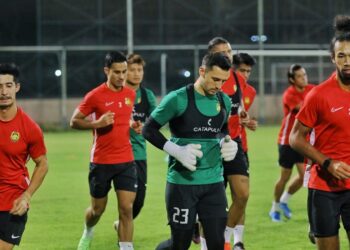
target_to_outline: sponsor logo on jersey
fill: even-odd
[[[207,127],[201,126],[203,127],[194,127],[193,130],[195,132],[209,132],[218,133],[222,130],[219,128]]]
[[[245,103],[248,104],[250,103],[250,98],[249,97],[245,97],[244,100]]]
[[[18,141],[20,138],[20,133],[16,131],[13,131],[10,136],[11,141],[14,142],[18,142]]]
[[[331,110],[332,113],[336,112],[344,108],[343,106],[341,107],[332,107]]]
[[[114,101],[110,101],[112,102],[106,102],[105,105],[106,107],[111,105],[114,104]]]
[[[141,103],[141,97],[139,97],[136,102],[137,104]]]

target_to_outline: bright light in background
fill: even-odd
[[[55,76],[57,77],[61,76],[62,73],[61,70],[57,69],[56,71],[55,69]]]
[[[267,36],[265,35],[260,35],[262,36],[256,35],[252,35],[251,37],[251,41],[254,42],[258,42],[260,40],[263,42],[267,41]]]
[[[191,76],[191,72],[189,70],[183,69],[181,70],[180,70],[179,74],[186,78],[189,78]]]
[[[187,70],[185,70],[183,74],[186,78],[189,78],[191,76],[191,72]]]

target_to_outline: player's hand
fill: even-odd
[[[203,155],[200,144],[189,144],[184,146],[180,146],[170,141],[167,141],[164,146],[163,149],[165,151],[170,155],[177,159],[182,165],[191,171],[195,171],[196,170],[197,158],[201,158]]]
[[[234,159],[237,153],[238,149],[237,143],[231,139],[229,135],[226,135],[225,138],[222,139],[220,143],[221,147],[221,155],[225,162],[226,161],[230,161]]]
[[[344,162],[335,160],[332,160],[331,163],[327,169],[333,176],[340,180],[350,178],[350,166]]]
[[[245,126],[249,129],[253,131],[254,131],[256,130],[258,126],[258,122],[255,118],[251,118],[247,124]]]
[[[249,115],[246,111],[242,110],[239,112],[239,116],[240,122],[243,126],[248,126],[246,125],[250,122],[250,118]]]
[[[114,117],[115,113],[110,111],[108,111],[105,113],[97,120],[98,128],[106,127],[114,123]]]
[[[15,215],[21,216],[26,213],[29,207],[29,205],[31,197],[29,193],[28,192],[24,192],[22,195],[13,202],[13,206],[11,210],[9,212],[10,214]]]
[[[133,121],[132,119],[130,126],[137,134],[141,134],[143,126],[142,122],[138,120],[139,121]]]

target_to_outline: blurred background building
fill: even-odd
[[[74,107],[84,94],[105,80],[103,73],[103,63],[106,52],[115,49],[121,50],[127,53],[133,51],[142,55],[146,61],[144,85],[152,89],[160,97],[171,90],[195,81],[197,70],[209,39],[219,35],[230,41],[235,52],[249,52],[259,61],[253,71],[250,82],[258,91],[259,97],[252,111],[263,122],[278,122],[281,116],[280,95],[287,86],[286,72],[289,65],[293,63],[300,63],[308,70],[309,82],[317,84],[328,77],[334,69],[329,58],[327,50],[333,34],[332,24],[335,14],[350,14],[350,1],[340,0],[189,0],[25,0],[4,1],[0,10],[0,62],[14,62],[19,65],[23,73],[21,77],[22,87],[19,96],[22,105],[31,110],[35,119],[42,123],[56,123],[65,126]]]

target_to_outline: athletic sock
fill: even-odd
[[[131,242],[119,242],[119,244],[120,250],[134,250],[133,245],[133,243]]]
[[[94,227],[88,227],[85,223],[84,227],[83,236],[85,238],[92,238],[93,236],[94,231]]]
[[[200,237],[200,240],[201,246],[200,250],[208,250],[207,247],[206,243],[206,239],[204,237]]]
[[[224,234],[225,239],[225,243],[230,243],[231,239],[231,235],[233,234],[234,230],[234,228],[226,226]]]
[[[244,225],[236,225],[233,230],[234,240],[234,244],[238,243],[239,242],[243,242],[243,241]]]
[[[291,196],[291,194],[290,194],[286,191],[284,191],[280,199],[280,202],[283,203],[288,203],[289,200]]]
[[[272,211],[279,211],[279,204],[281,203],[273,201],[272,204],[271,212]]]

